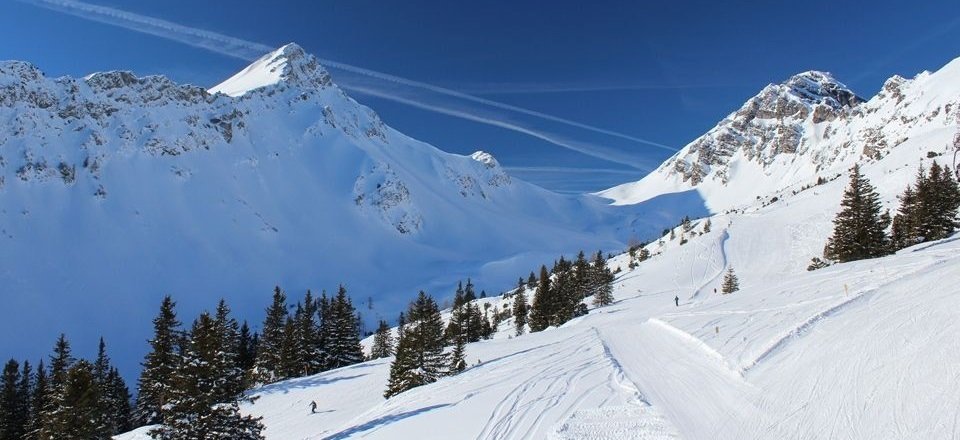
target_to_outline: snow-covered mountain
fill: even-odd
[[[131,353],[119,363],[132,373],[145,345],[150,320],[163,294],[173,294],[186,315],[211,306],[224,295],[242,316],[258,317],[275,283],[282,285],[292,296],[345,283],[357,302],[373,300],[367,319],[390,318],[422,287],[441,297],[450,294],[457,279],[472,276],[481,288],[503,289],[533,266],[578,249],[618,249],[631,234],[658,230],[679,215],[670,199],[641,208],[613,208],[596,196],[562,196],[509,176],[491,154],[454,155],[401,134],[343,92],[314,57],[292,43],[269,54],[210,91],[157,76],[139,77],[123,71],[96,73],[83,78],[48,78],[32,64],[16,61],[0,62],[0,291],[7,305],[0,313],[0,334],[19,330],[31,338],[2,338],[0,352],[39,358],[62,329],[74,340],[93,342],[101,331],[116,353]],[[686,212],[703,205],[698,199],[684,198]]]
[[[909,80],[896,76],[889,79],[878,94],[866,102],[827,73],[812,71],[801,73],[780,84],[771,84],[709,131],[686,146],[652,173],[639,181],[622,185],[597,193],[621,205],[637,203],[657,195],[694,189],[700,193],[714,212],[747,205],[759,199],[770,199],[785,190],[794,191],[815,183],[819,177],[830,179],[843,172],[855,162],[879,160],[907,141],[921,137],[931,151],[943,152],[956,125],[960,106],[960,62],[956,59],[935,73],[924,72]]]
[[[711,216],[709,232],[704,219],[646,246],[652,257],[631,269],[629,254],[620,254],[607,262],[618,271],[612,305],[599,308],[560,327],[515,337],[512,320],[503,321],[495,338],[466,346],[470,367],[461,374],[383,400],[391,359],[381,359],[254,389],[255,401],[242,406],[245,413],[264,417],[267,439],[423,438],[692,439],[957,438],[960,377],[952,366],[960,364],[960,293],[954,282],[960,278],[960,236],[914,246],[887,257],[841,264],[811,272],[805,270],[811,257],[821,254],[848,179],[826,174],[844,172],[847,165],[858,161],[889,209],[897,208],[897,195],[912,181],[918,166],[933,159],[950,163],[960,87],[960,59],[935,72],[910,80],[890,80],[879,96],[858,105],[852,94],[839,101],[820,94],[798,107],[811,109],[800,125],[804,130],[794,152],[774,151],[771,143],[741,144],[711,166],[697,184],[683,178],[675,163],[691,164],[700,157],[690,146],[649,178],[620,188],[623,196],[648,197],[671,191],[702,191],[713,208],[738,207]],[[742,289],[729,295],[715,293],[727,268],[735,268]],[[820,106],[829,105],[836,119],[813,123],[813,112]],[[511,297],[480,299],[495,309],[511,308]],[[144,439],[145,428],[117,438],[124,440]],[[318,414],[309,414],[310,401],[319,403]],[[860,138],[873,127],[874,137]]]

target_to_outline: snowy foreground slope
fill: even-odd
[[[17,61],[0,61],[0,293],[8,306],[0,312],[0,333],[18,332],[31,337],[0,338],[0,355],[36,359],[45,355],[59,332],[65,332],[82,354],[93,348],[98,336],[104,336],[125,374],[132,377],[144,350],[151,320],[163,295],[173,295],[183,316],[193,316],[225,296],[238,315],[257,322],[275,284],[297,298],[307,290],[334,289],[343,282],[358,304],[373,298],[374,309],[364,309],[366,319],[393,318],[419,288],[441,296],[450,293],[458,280],[470,277],[485,289],[511,285],[516,274],[559,254],[580,249],[617,249],[632,234],[658,230],[685,212],[704,208],[694,196],[686,205],[669,196],[643,207],[613,208],[596,196],[562,196],[509,176],[492,156],[481,151],[469,156],[450,154],[391,129],[374,112],[346,95],[313,56],[292,44],[276,50],[212,90],[216,93],[158,76],[138,77],[129,72],[102,72],[82,78],[48,78],[34,65]]]
[[[692,239],[701,246],[698,251],[660,255],[618,278],[617,302],[559,328],[509,339],[506,322],[497,338],[467,346],[473,366],[460,375],[385,400],[380,396],[388,376],[389,358],[264,387],[256,392],[258,400],[244,410],[264,417],[269,439],[410,438],[700,439],[957,438],[960,382],[954,367],[960,362],[959,320],[960,294],[948,281],[960,279],[960,241],[949,240],[908,249],[887,258],[835,266],[815,272],[783,276],[750,274],[743,277],[744,290],[728,296],[705,294],[692,298],[686,295],[700,287],[709,290],[718,283],[708,273],[676,283],[667,267],[705,268],[725,254],[734,262],[763,243],[736,239],[747,228],[734,225]],[[318,401],[320,413],[309,415],[309,401]],[[675,294],[682,295],[680,308],[672,306]],[[146,438],[132,433],[119,439]]]

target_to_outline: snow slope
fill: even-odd
[[[439,296],[450,295],[457,280],[471,276],[480,288],[499,289],[513,284],[517,273],[560,253],[581,249],[617,249],[632,234],[656,230],[683,212],[704,208],[695,194],[670,195],[643,207],[612,208],[595,196],[561,196],[509,176],[491,155],[481,152],[468,156],[450,154],[397,132],[340,90],[314,57],[292,43],[266,55],[210,92],[199,87],[177,84],[162,76],[138,77],[129,72],[100,72],[84,78],[48,78],[35,66],[18,61],[0,62],[0,294],[8,304],[0,314],[0,333],[16,332],[30,337],[0,339],[0,355],[35,358],[45,355],[59,332],[66,332],[81,354],[89,353],[102,333],[125,374],[132,377],[144,350],[151,320],[163,294],[173,294],[184,317],[192,317],[225,296],[238,315],[258,321],[274,285],[282,285],[294,299],[310,287],[316,292],[344,283],[357,303],[372,299],[373,308],[362,310],[367,320],[395,317],[410,295],[423,288]]]

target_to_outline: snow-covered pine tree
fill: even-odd
[[[945,238],[952,234],[958,226],[957,217],[957,210],[960,205],[960,190],[954,177],[949,168],[943,168],[935,160],[931,165],[925,180],[925,185],[918,192],[920,216],[919,233],[924,241],[931,241]]]
[[[484,333],[483,326],[483,316],[478,305],[472,302],[467,302],[464,306],[466,317],[465,325],[463,332],[468,343],[476,342],[482,339]]]
[[[897,214],[893,218],[891,230],[891,245],[894,250],[902,249],[917,243],[919,239],[919,201],[917,194],[912,185],[908,185],[902,194],[898,197],[900,202]]]
[[[175,309],[175,303],[170,296],[166,296],[162,301],[158,315],[153,319],[154,335],[149,341],[151,351],[145,356],[138,384],[138,393],[134,416],[137,425],[149,425],[161,423],[163,415],[164,407],[171,392],[172,375],[176,368],[179,361],[179,357],[176,352],[182,338],[179,328],[181,323],[177,319]]]
[[[465,330],[469,320],[469,315],[466,302],[464,298],[464,291],[462,286],[462,282],[459,282],[455,293],[451,310],[451,316],[444,333],[447,344],[451,345],[455,343],[456,339],[460,337]]]
[[[319,304],[314,298],[311,291],[307,290],[303,302],[303,311],[297,322],[300,341],[301,360],[303,364],[301,367],[307,376],[318,373],[322,371],[323,363],[323,356],[321,352],[319,323],[317,319]]]
[[[845,262],[878,257],[888,253],[890,246],[885,230],[889,223],[889,217],[883,214],[879,196],[875,189],[860,171],[859,165],[855,165],[851,170],[849,187],[845,190],[841,205],[841,209],[834,220],[834,232],[825,247],[824,256],[830,260]]]
[[[219,378],[211,392],[214,400],[218,402],[232,401],[238,398],[245,390],[245,383],[244,372],[239,362],[240,338],[237,320],[230,316],[231,312],[225,300],[221,299],[218,304],[215,314],[213,331],[219,348],[213,361],[212,369],[219,372]]]
[[[557,302],[554,313],[551,317],[550,324],[555,326],[559,326],[565,323],[574,317],[576,313],[577,305],[581,303],[582,299],[581,294],[577,289],[577,282],[572,263],[567,261],[561,257],[555,269],[555,278],[550,289],[554,291],[553,296]]]
[[[43,426],[43,418],[44,408],[46,408],[49,394],[48,377],[42,359],[38,365],[33,381],[30,400],[30,414],[25,437],[26,440],[40,440],[40,431]]]
[[[378,359],[388,357],[393,355],[393,339],[389,325],[385,320],[380,320],[373,341],[371,348],[370,359]]]
[[[726,272],[722,281],[721,290],[722,294],[729,294],[735,292],[739,290],[739,280],[731,265]]]
[[[543,330],[551,325],[551,319],[554,313],[556,302],[553,297],[550,277],[545,266],[541,266],[540,274],[530,310],[529,319],[530,332],[538,332]]]
[[[482,339],[488,339],[492,338],[495,328],[491,323],[489,314],[487,309],[485,307],[483,314],[481,318],[481,335]]]
[[[470,302],[475,301],[477,298],[474,286],[470,278],[468,278],[467,283],[464,288],[464,302]]]
[[[330,335],[334,332],[333,329],[335,322],[332,315],[331,304],[328,298],[325,290],[323,290],[317,304],[318,323],[319,327],[317,339],[318,347],[317,351],[320,356],[320,360],[321,372],[330,369],[330,357],[328,340]]]
[[[594,274],[588,261],[582,249],[578,254],[576,259],[573,263],[571,278],[572,283],[573,295],[578,298],[577,301],[581,300],[589,296],[593,296],[595,285],[593,278]]]
[[[53,355],[51,355],[50,380],[41,414],[42,424],[37,432],[37,437],[44,440],[60,438],[66,431],[65,424],[69,422],[66,412],[70,409],[66,408],[66,391],[69,372],[77,360],[72,356],[70,345],[65,335],[61,334],[56,342]]]
[[[359,327],[355,309],[350,299],[347,295],[345,286],[340,285],[337,295],[331,300],[330,311],[332,322],[331,332],[327,337],[327,351],[329,358],[329,368],[337,368],[355,364],[363,361],[363,353],[359,338]]]
[[[98,426],[100,405],[100,393],[94,378],[94,366],[89,362],[82,359],[71,364],[66,372],[57,410],[47,415],[45,430],[47,434],[40,438],[70,439],[110,440],[110,436],[101,433]]]
[[[415,387],[434,382],[448,372],[447,356],[444,352],[445,340],[443,322],[436,303],[431,297],[421,290],[416,301],[408,307],[406,327],[399,340],[395,360],[391,365],[389,381],[383,397],[388,398]]]
[[[465,357],[465,353],[466,339],[462,334],[455,337],[453,349],[450,355],[450,363],[448,373],[448,375],[454,375],[458,374],[466,369],[467,365]]]
[[[594,299],[593,300],[594,305],[598,306],[605,306],[613,303],[613,287],[614,275],[607,265],[606,259],[604,257],[602,251],[598,251],[592,262],[591,268],[591,280]]]
[[[107,376],[107,380],[103,387],[102,398],[104,401],[103,406],[108,415],[107,423],[113,436],[133,429],[132,416],[132,409],[130,404],[131,396],[128,388],[118,369],[113,366]]]
[[[514,323],[516,335],[519,336],[523,334],[526,326],[529,309],[525,292],[526,286],[521,279],[515,294],[512,309],[512,315],[514,319]]]
[[[162,425],[150,432],[153,437],[162,440],[202,439],[219,440],[258,440],[263,438],[260,432],[263,428],[258,419],[240,415],[235,396],[226,396],[228,388],[223,381],[222,352],[231,350],[224,343],[222,332],[214,318],[204,311],[194,322],[182,354],[183,358],[174,374],[172,392]],[[226,401],[219,399],[229,397]]]
[[[712,224],[710,219],[708,217],[704,222],[702,232],[705,233],[710,233]]]
[[[130,397],[128,389],[117,371],[112,365],[106,351],[106,344],[101,336],[99,343],[97,357],[93,365],[93,372],[94,384],[97,388],[98,394],[97,422],[96,429],[98,438],[108,439],[117,434],[128,431],[130,427],[130,408],[129,401]]]
[[[285,328],[288,318],[286,295],[278,285],[274,290],[271,304],[266,310],[262,331],[253,373],[253,380],[257,383],[271,383],[283,379],[283,351],[285,335]]]

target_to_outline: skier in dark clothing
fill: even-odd
[[[679,297],[677,296],[675,296],[675,304],[678,308],[679,304]]]
[[[315,401],[311,401],[310,405],[311,413],[316,413],[317,404]]]

